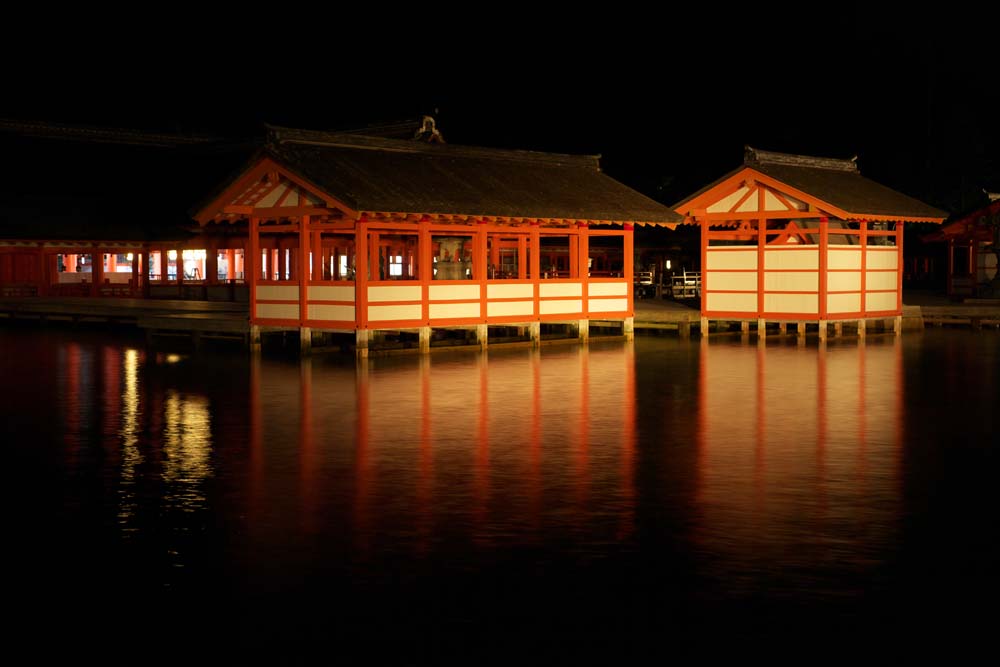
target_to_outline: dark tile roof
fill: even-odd
[[[598,156],[581,156],[470,147],[271,127],[267,151],[278,161],[311,181],[355,211],[418,213],[659,223],[678,223],[680,215],[601,172]]]
[[[888,216],[902,219],[923,218],[945,219],[947,213],[904,194],[862,176],[856,162],[856,158],[847,160],[786,154],[758,150],[747,146],[743,166],[733,171],[679,203],[673,208],[678,209],[685,203],[746,168],[751,168],[825,202],[857,218],[868,216]]]

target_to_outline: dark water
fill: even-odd
[[[240,351],[196,355],[152,350],[110,332],[0,329],[7,487],[5,554],[10,637],[55,655],[98,653],[115,661],[278,655],[287,663],[393,656],[392,664],[583,659],[599,656],[618,662],[726,652],[792,656],[961,654],[988,644],[998,616],[997,409],[1000,392],[1000,339],[996,332],[941,331],[819,342],[720,338],[704,342],[640,336],[635,342],[375,359],[361,366],[341,357],[250,359]]]

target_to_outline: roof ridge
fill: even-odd
[[[759,164],[780,164],[794,166],[825,169],[860,173],[857,163],[857,156],[847,159],[830,158],[801,155],[759,150],[746,144],[744,156],[744,166],[752,166]]]
[[[296,144],[323,147],[340,147],[391,152],[443,155],[516,161],[540,164],[574,164],[599,170],[600,155],[577,155],[521,150],[478,147],[438,143],[425,143],[420,141],[368,136],[352,132],[334,132],[282,127],[267,124],[267,144],[273,146],[285,144]]]

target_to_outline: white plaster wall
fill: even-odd
[[[461,318],[480,318],[480,305],[477,301],[476,303],[429,304],[429,318],[434,319]]]
[[[582,296],[582,283],[540,283],[540,297],[559,297]]]
[[[628,312],[628,300],[627,299],[588,299],[588,310],[592,312]]]
[[[790,313],[818,313],[818,296],[814,294],[764,294],[764,310],[767,312]]]
[[[582,313],[582,299],[570,299],[565,300],[541,301],[539,305],[540,314],[545,315],[551,314],[578,313]]]
[[[297,285],[258,285],[256,291],[256,300],[271,300],[298,301],[299,297],[299,289]]]
[[[846,250],[828,250],[828,258],[827,265],[828,269],[861,269],[861,253],[860,248],[854,247],[849,247],[852,249]]]
[[[871,311],[893,311],[897,310],[897,292],[889,292],[887,293],[866,293],[866,310]]]
[[[898,254],[897,249],[893,248],[890,250],[876,250],[868,249],[866,262],[867,262],[866,268],[873,269],[896,269],[898,265],[897,258]]]
[[[309,286],[307,295],[309,300],[337,301],[348,301],[353,302],[355,299],[355,288],[352,286]]]
[[[421,301],[422,297],[422,288],[418,285],[411,286],[368,286],[368,299],[369,303],[392,301]],[[387,319],[395,319],[393,318],[384,318]]]
[[[506,301],[504,302],[488,302],[487,307],[487,311],[488,317],[527,316],[533,315],[534,311],[534,301]]]
[[[876,272],[868,271],[866,278],[866,290],[897,290],[898,273],[894,271],[890,272],[880,271]]]
[[[299,306],[296,304],[262,304],[258,303],[256,306],[256,317],[267,319],[299,319]]]
[[[429,288],[429,299],[433,301],[438,300],[478,300],[480,297],[480,290],[479,285],[431,285]]]
[[[746,186],[742,186],[733,193],[717,201],[707,208],[707,212],[727,212],[747,193],[748,189]],[[756,202],[755,198],[751,197],[754,201],[754,207]]]
[[[512,298],[533,298],[534,293],[532,284],[487,284],[487,299]]]
[[[755,293],[738,294],[730,293],[706,293],[706,310],[713,311],[754,312],[757,308],[757,294]]]
[[[757,251],[755,246],[751,249],[742,248],[738,249],[720,248],[714,249],[710,247],[707,251],[706,262],[708,271],[718,269],[757,270]]]
[[[356,321],[355,306],[311,304],[308,307],[309,319],[316,320]]]
[[[422,308],[420,304],[414,305],[368,306],[368,321],[403,320],[417,320],[421,319],[422,313]]]
[[[819,252],[817,246],[799,246],[803,249],[788,250],[782,249],[766,249],[764,259],[765,269],[806,269],[819,270]]]
[[[785,291],[816,292],[819,288],[819,272],[765,272],[764,281],[765,291]]]
[[[860,290],[861,286],[861,274],[858,270],[854,272],[829,272],[827,275],[827,287],[828,291],[841,291]]]
[[[756,271],[750,272],[718,272],[709,271],[704,276],[704,289],[709,290],[735,290],[756,291],[757,287],[757,275]]]
[[[619,296],[628,294],[628,283],[624,282],[616,282],[614,283],[590,283],[588,287],[588,295],[593,296]]]
[[[858,294],[829,294],[827,297],[827,310],[828,314],[838,313],[857,312],[861,311],[861,296],[859,292]]]

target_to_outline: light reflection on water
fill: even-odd
[[[266,611],[276,601],[343,599],[334,614],[347,624],[395,613],[394,627],[442,627],[541,622],[590,627],[714,627],[728,619],[737,626],[764,612],[756,626],[807,621],[821,611],[851,617],[874,608],[879,620],[961,594],[937,575],[946,568],[961,569],[982,589],[996,591],[996,541],[975,527],[990,518],[1000,354],[992,333],[945,332],[804,344],[781,338],[764,345],[723,337],[706,342],[642,337],[635,342],[374,359],[360,365],[340,357],[288,360],[229,354],[199,356],[142,350],[79,333],[0,331],[0,343],[22,353],[1,358],[3,377],[20,377],[22,391],[7,395],[6,422],[39,506],[22,519],[50,555],[76,553],[70,563],[37,558],[56,590],[85,589],[96,579],[122,595],[163,595],[165,590],[211,596],[253,609],[281,632],[284,623],[313,623],[299,615]]]

